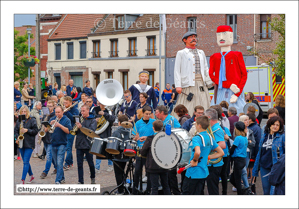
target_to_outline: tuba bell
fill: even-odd
[[[121,84],[117,80],[113,79],[106,79],[101,82],[98,85],[96,89],[96,97],[98,101],[102,104],[106,106],[112,106],[118,103],[122,99],[123,93],[123,88]],[[96,134],[100,134],[106,130],[109,125],[109,122],[102,116],[99,120],[97,124],[97,128],[95,132]],[[111,116],[112,114],[111,110],[107,107],[106,108]]]

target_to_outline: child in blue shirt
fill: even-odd
[[[242,188],[241,181],[242,169],[245,167],[246,163],[247,150],[248,142],[246,135],[245,131],[244,133],[245,128],[245,124],[240,121],[235,123],[235,127],[234,134],[235,138],[232,146],[230,150],[230,154],[232,158],[234,163],[234,167],[233,172],[231,175],[230,182],[231,182],[233,186],[237,188],[237,193],[238,195],[242,195]]]
[[[203,194],[204,187],[206,178],[209,174],[207,163],[209,159],[215,159],[223,156],[224,154],[223,150],[218,145],[214,139],[207,133],[207,129],[209,126],[209,120],[207,116],[201,116],[196,119],[196,129],[199,134],[195,135],[192,139],[192,151],[190,161],[191,167],[187,169],[187,170],[183,184],[183,195],[199,195]],[[213,155],[209,155],[212,149],[216,151]]]

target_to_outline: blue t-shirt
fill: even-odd
[[[216,143],[220,142],[221,141],[225,141],[224,138],[224,132],[219,123],[217,123],[212,126],[212,128],[213,134],[215,138]],[[216,164],[213,164],[213,167],[219,167],[223,165],[224,163],[222,158],[221,161]],[[216,161],[218,159],[212,159],[214,160],[210,160],[212,161]],[[208,166],[211,166],[211,164],[208,164]]]
[[[54,131],[55,132],[51,134],[51,139],[52,146],[54,146],[67,145],[67,134],[60,128],[56,127]],[[70,130],[68,131],[72,130],[71,122],[67,116],[63,115],[59,122],[62,126],[66,127]],[[54,120],[56,119],[56,115],[49,120],[49,124],[52,120]]]
[[[227,141],[225,139],[226,144],[226,148],[222,151],[224,151],[224,156],[222,157],[228,157],[229,156],[228,145]],[[230,138],[231,136],[230,130],[226,127],[224,127],[224,131],[226,135],[227,134]]]
[[[136,122],[136,126],[135,127],[133,130],[133,133],[136,134],[135,132],[135,128],[136,128],[137,132],[139,133],[139,137],[145,136],[149,136],[154,135],[155,132],[153,130],[153,121],[154,123],[155,119],[150,118],[148,122],[149,123],[145,123],[143,119],[143,118],[141,119],[140,120]],[[137,144],[137,146],[142,147],[145,141],[141,142],[138,139]]]
[[[236,150],[235,148],[233,155],[232,153],[232,157],[239,157],[246,158],[247,156],[247,151],[248,141],[247,137],[239,135],[240,136],[235,137],[233,145],[237,146],[236,147]]]
[[[171,120],[173,125],[172,128],[180,128],[181,126],[177,119],[172,116],[169,114],[168,115],[163,122],[163,126],[165,127],[169,122],[169,120]]]
[[[273,160],[272,159],[272,149],[273,135],[267,134],[265,138],[264,139],[261,150],[260,166],[267,169],[271,169]]]
[[[197,166],[188,168],[186,172],[186,177],[193,179],[202,179],[206,178],[209,174],[207,163],[208,159],[208,156],[211,151],[215,149],[219,146],[216,142],[216,141],[212,139],[212,145],[211,143],[211,139],[205,130],[203,132],[198,133],[203,136],[204,140],[204,145],[200,136],[196,135],[192,138],[192,150],[191,157],[189,162],[189,164],[194,157],[195,149],[195,147],[198,146],[200,147],[200,158],[203,157],[199,163],[198,162]]]
[[[132,100],[128,103],[127,102],[126,100],[125,100],[122,105],[120,109],[120,110],[124,115],[126,112],[127,117],[129,115],[131,117],[135,115],[136,113],[136,108],[138,104],[136,101]],[[126,106],[128,106],[127,109],[126,111]]]

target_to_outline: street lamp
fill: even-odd
[[[30,45],[31,47],[30,42],[30,36],[32,31],[32,27],[36,25],[23,25],[23,27],[27,27],[28,41],[28,57],[30,57]],[[30,82],[30,67],[28,67],[28,85]]]

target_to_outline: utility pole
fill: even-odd
[[[36,99],[40,101],[41,99],[41,69],[40,46],[40,18],[38,13],[36,16],[36,56],[40,61],[40,63],[38,64],[36,64],[35,78],[36,80]]]

